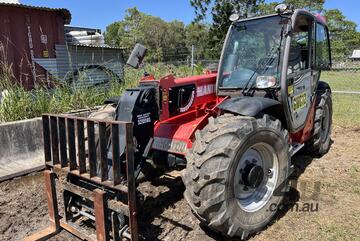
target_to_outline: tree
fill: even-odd
[[[177,53],[171,51],[175,51],[182,46],[185,48],[185,28],[184,24],[178,21],[175,21],[168,23],[160,18],[145,14],[137,10],[137,8],[132,8],[127,10],[124,20],[113,23],[106,27],[105,38],[106,43],[112,46],[125,47],[129,53],[136,43],[140,43],[144,45],[148,48],[147,60],[153,62],[159,62],[173,60],[178,58]]]
[[[276,2],[271,2],[269,3],[261,3],[259,6],[259,13],[260,15],[264,15],[273,14],[275,11],[275,7],[280,3]]]
[[[358,26],[354,22],[347,20],[340,10],[336,9],[326,11],[325,16],[327,19],[330,34],[332,41],[331,46],[332,44],[332,52],[334,60],[342,60],[347,57],[351,54],[353,50],[360,47],[360,33],[356,30]]]
[[[298,8],[301,9],[305,9],[311,12],[321,12],[324,10],[324,6],[325,0],[286,0],[281,3],[285,3],[292,6],[296,9]],[[280,5],[281,2],[274,2],[266,3],[264,2],[259,5],[259,10],[258,12],[262,15],[267,14],[271,14],[275,12],[275,8],[279,3]]]
[[[186,33],[185,24],[182,22],[175,20],[174,21],[167,23],[167,29],[165,39],[165,47],[164,51],[165,51],[164,61],[182,61],[187,59],[187,58],[190,54],[190,49],[187,48],[186,43]]]
[[[210,11],[212,15],[212,25],[209,31],[210,38],[209,39],[209,49],[210,57],[215,58],[219,58],[226,34],[231,22],[229,19],[230,15],[234,13],[239,13],[243,19],[244,18],[257,14],[259,10],[259,5],[265,1],[263,0],[190,0],[191,5],[195,8],[195,23],[205,19],[207,13]]]
[[[199,23],[192,23],[187,26],[186,27],[186,40],[185,38],[187,50],[188,48],[190,51],[193,45],[195,46],[195,59],[202,59],[209,58],[208,53],[209,27],[209,26]]]
[[[312,12],[320,12],[324,10],[324,6],[325,0],[285,0],[284,3],[291,5],[296,8],[302,8],[308,10]]]
[[[115,22],[107,26],[105,34],[105,42],[112,46],[121,46],[121,38],[119,38],[120,35],[121,37],[123,33],[120,33],[119,31],[124,28],[123,27],[121,22]]]

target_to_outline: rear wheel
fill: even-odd
[[[210,118],[209,123],[203,130],[196,133],[196,139],[192,148],[187,155],[188,164],[183,176],[183,180],[186,186],[185,197],[197,217],[210,228],[229,237],[238,237],[245,238],[250,234],[260,230],[271,221],[283,197],[282,195],[274,195],[274,192],[285,186],[289,172],[288,133],[282,128],[279,120],[272,120],[268,114],[259,119],[226,114],[215,119]]]
[[[333,115],[332,109],[332,105],[331,90],[327,89],[317,96],[317,101],[315,113],[314,123],[314,127],[313,136],[307,144],[307,149],[310,154],[317,156],[321,156],[325,154],[329,151],[331,143],[332,113]]]

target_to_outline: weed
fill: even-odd
[[[28,91],[19,84],[11,82],[12,76],[5,75],[4,72],[0,72],[0,89],[7,89],[7,94],[0,104],[0,121],[6,122],[32,118],[41,116],[42,113],[62,113],[73,110],[91,108],[95,106],[102,105],[105,100],[112,96],[119,96],[127,88],[135,87],[142,76],[146,72],[153,74],[157,79],[167,75],[172,74],[181,77],[191,75],[192,69],[186,66],[176,67],[172,65],[158,64],[156,65],[144,65],[141,70],[136,70],[126,67],[125,70],[124,80],[120,83],[116,80],[111,80],[109,85],[105,88],[101,87],[92,87],[80,86],[75,88],[71,84],[61,83],[56,83],[56,87],[49,89],[43,85],[36,85],[33,90]],[[203,70],[199,66],[193,73],[200,74]],[[6,61],[4,61],[4,69],[7,70]]]

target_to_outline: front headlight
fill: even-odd
[[[275,76],[258,76],[256,80],[256,88],[261,89],[263,89],[273,87],[276,85],[276,80]]]

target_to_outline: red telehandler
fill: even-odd
[[[226,37],[217,73],[209,72],[203,75],[179,78],[169,75],[158,80],[147,74],[141,79],[138,87],[126,90],[122,96],[112,99],[108,108],[87,118],[82,118],[63,115],[43,115],[46,170],[44,174],[51,226],[27,239],[34,240],[44,239],[64,229],[83,239],[90,240],[113,240],[128,239],[136,241],[142,236],[137,227],[137,215],[141,207],[141,194],[137,186],[146,171],[153,167],[183,167],[182,179],[186,188],[184,196],[196,217],[206,226],[224,236],[244,239],[264,228],[276,214],[276,206],[280,205],[288,188],[288,179],[292,171],[291,157],[302,148],[314,155],[322,155],[329,151],[331,141],[332,109],[331,89],[327,83],[319,80],[321,71],[331,68],[331,56],[329,34],[324,18],[304,10],[294,10],[283,4],[276,7],[276,14],[239,20],[239,15],[231,15],[232,24]],[[128,61],[129,65],[138,68],[147,50],[137,43]],[[91,232],[79,223],[87,221],[95,226],[97,232]],[[60,207],[56,197],[62,197],[63,201]],[[57,182],[61,182],[62,189],[56,188]]]

